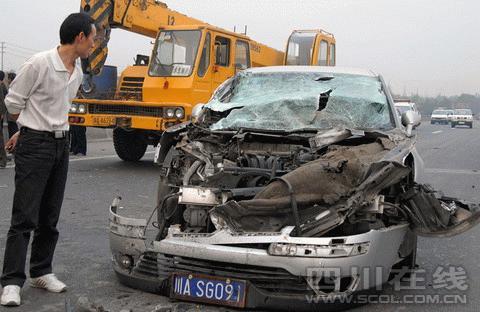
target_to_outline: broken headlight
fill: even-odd
[[[299,244],[277,243],[271,243],[268,249],[268,254],[274,256],[285,256],[308,257],[333,258],[342,257],[347,257],[359,255],[368,253],[369,243],[366,243],[343,244],[327,245],[311,245]]]

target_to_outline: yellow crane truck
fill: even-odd
[[[136,161],[142,158],[148,145],[157,145],[162,132],[169,127],[189,119],[194,105],[208,100],[217,86],[240,70],[252,67],[292,64],[297,65],[305,60],[305,53],[309,54],[308,66],[317,64],[317,59],[322,59],[321,42],[328,42],[328,48],[324,55],[328,62],[323,65],[334,65],[335,41],[333,35],[320,31],[299,31],[293,32],[287,45],[287,54],[255,41],[244,35],[218,28],[170,9],[165,3],[155,0],[81,0],[81,11],[91,15],[95,22],[98,34],[95,47],[89,59],[82,62],[85,76],[81,94],[86,95],[94,88],[92,77],[100,74],[108,54],[108,44],[111,28],[118,28],[155,38],[155,43],[151,56],[137,59],[136,65],[127,67],[121,74],[115,94],[106,99],[92,98],[82,96],[74,100],[69,115],[70,124],[89,127],[113,128],[113,140],[116,153],[124,161]]]

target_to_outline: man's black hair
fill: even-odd
[[[94,24],[94,20],[88,15],[84,13],[72,13],[65,19],[60,28],[60,44],[74,44],[75,39],[78,35],[83,32],[85,36],[89,36],[92,31],[92,24]]]
[[[5,73],[4,72],[0,70],[0,81],[3,81],[5,77]]]

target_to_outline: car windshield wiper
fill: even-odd
[[[328,76],[320,76],[322,77],[318,77],[313,80],[317,81],[329,81],[335,78],[336,77]]]

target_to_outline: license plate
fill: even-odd
[[[459,121],[458,124],[464,124],[464,121]]]
[[[116,124],[116,118],[114,117],[92,117],[92,121],[93,125],[102,126],[112,126]]]
[[[241,280],[217,277],[195,274],[191,274],[173,273],[171,277],[172,284],[170,296],[172,298],[198,302],[243,308],[245,306],[246,292],[246,280]]]

